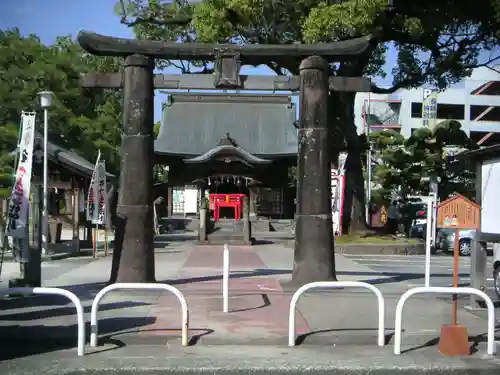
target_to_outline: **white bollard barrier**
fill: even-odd
[[[228,313],[228,309],[229,287],[229,249],[227,244],[224,245],[223,256],[223,280],[222,284],[223,304],[223,312]]]
[[[110,292],[114,290],[164,290],[173,293],[178,299],[181,305],[182,315],[182,334],[181,338],[182,346],[187,346],[188,344],[189,316],[188,305],[182,293],[176,288],[168,284],[156,283],[117,283],[108,286],[99,291],[93,301],[91,311],[91,329],[90,344],[93,348],[97,346],[98,327],[98,322],[97,315],[99,304],[102,298]]]
[[[77,350],[78,356],[83,356],[85,348],[85,323],[83,307],[79,298],[73,293],[67,290],[61,288],[43,287],[37,287],[33,288],[27,287],[21,287],[17,288],[1,289],[0,294],[4,295],[11,294],[28,294],[51,295],[58,295],[63,296],[72,301],[76,309],[77,317],[78,334],[77,341]]]
[[[356,281],[327,281],[323,282],[314,282],[306,284],[299,288],[294,294],[290,302],[289,319],[289,334],[288,345],[291,347],[295,346],[295,320],[296,305],[301,295],[309,289],[326,288],[333,288],[331,289],[348,287],[361,288],[367,289],[373,292],[377,298],[378,304],[378,337],[377,342],[378,346],[383,347],[385,344],[385,302],[382,294],[379,289],[369,283]]]
[[[407,300],[412,296],[416,294],[432,293],[433,294],[448,294],[475,295],[485,300],[488,309],[487,350],[488,355],[494,355],[496,350],[495,345],[495,310],[494,305],[490,297],[483,292],[474,288],[466,287],[460,287],[456,288],[452,287],[417,287],[406,291],[400,298],[396,307],[395,324],[394,347],[394,355],[401,355],[402,318],[403,308]]]
[[[433,198],[428,196],[427,201],[426,233],[425,250],[425,282],[425,286],[428,287],[430,286],[431,261],[431,255],[432,233],[432,227],[435,225],[432,220],[433,218]]]

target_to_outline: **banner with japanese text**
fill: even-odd
[[[99,200],[98,195],[99,187],[98,185],[99,181],[99,177],[98,175],[99,171],[100,159],[101,155],[99,151],[89,187],[87,199],[86,216],[87,221],[89,221],[95,224],[98,223],[98,217],[99,213],[98,208],[98,202]]]
[[[424,92],[424,99],[422,105],[422,123],[423,127],[427,127],[431,129],[436,125],[437,113],[437,103],[438,93],[434,91],[426,90]]]
[[[7,235],[13,237],[20,238],[24,238],[27,234],[29,202],[32,174],[34,141],[35,137],[35,123],[36,113],[28,112],[22,112],[21,127],[21,136],[18,148],[18,162],[9,205],[8,214],[8,220]]]
[[[97,178],[98,184],[97,182],[98,190],[97,194],[98,200],[98,211],[97,220],[96,224],[103,225],[108,224],[106,223],[107,215],[107,189],[106,172],[105,161],[100,161],[97,172]]]

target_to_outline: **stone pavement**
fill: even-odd
[[[428,296],[416,296],[406,304],[403,325],[403,356],[395,357],[391,354],[395,307],[400,295],[409,288],[408,280],[397,275],[380,275],[372,269],[341,255],[336,256],[338,279],[366,281],[378,287],[384,295],[386,303],[386,338],[389,345],[384,348],[376,348],[376,328],[377,318],[376,299],[369,291],[358,289],[324,290],[307,293],[299,300],[297,318],[297,348],[287,348],[288,311],[292,290],[288,287],[293,263],[293,249],[277,244],[230,248],[231,271],[229,313],[222,313],[222,246],[196,246],[188,241],[157,241],[156,280],[176,286],[186,296],[190,313],[190,348],[179,347],[181,318],[179,303],[171,294],[160,292],[112,292],[102,301],[99,317],[100,353],[73,359],[76,332],[74,310],[56,297],[34,297],[23,300],[0,300],[0,359],[11,359],[0,364],[0,374],[17,374],[36,362],[57,368],[66,366],[73,369],[85,367],[99,369],[117,365],[133,368],[149,362],[149,369],[201,366],[223,366],[228,372],[250,368],[263,370],[273,362],[292,369],[309,367],[315,371],[334,366],[347,369],[358,367],[373,370],[379,360],[381,369],[394,370],[400,366],[423,371],[434,365],[456,370],[468,368],[498,366],[498,358],[485,358],[486,320],[460,309],[459,322],[466,326],[477,354],[465,360],[441,358],[434,347],[442,323],[450,323],[450,301]],[[61,286],[73,291],[83,300],[88,321],[92,298],[107,282],[112,257],[106,257],[86,264],[44,282],[44,286]],[[62,303],[64,307],[54,307],[54,303]]]

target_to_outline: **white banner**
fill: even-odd
[[[424,90],[424,99],[422,105],[422,123],[423,127],[427,127],[432,129],[436,125],[437,113],[437,107],[438,93],[429,90],[427,91]]]
[[[22,238],[26,237],[26,229],[28,225],[28,211],[32,174],[33,152],[35,133],[35,120],[36,114],[31,112],[22,112],[21,131],[21,137],[18,150],[18,163],[10,201],[8,213],[8,222],[7,235],[18,238]]]
[[[106,224],[107,214],[107,188],[106,173],[105,160],[99,163],[97,169],[97,173],[98,189],[97,193],[98,199],[98,214],[97,221],[93,223],[95,224],[103,225]]]
[[[99,189],[98,180],[99,180],[98,175],[98,171],[100,163],[100,159],[101,155],[99,151],[95,166],[93,172],[90,184],[87,198],[86,217],[87,221],[91,221],[93,223],[97,223],[99,214],[98,209],[98,193]]]
[[[345,178],[344,174],[337,169],[331,167],[331,191],[332,213],[332,217],[333,229],[334,235],[338,235],[342,234],[342,226],[341,224],[343,212],[344,190]]]

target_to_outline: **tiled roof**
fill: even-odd
[[[192,157],[202,155],[216,146],[222,137],[229,133],[231,138],[245,151],[258,157],[287,156],[295,155],[298,149],[297,140],[297,130],[294,124],[296,120],[296,108],[288,95],[224,94],[209,94],[187,93],[187,94],[170,94],[169,103],[164,107],[161,129],[155,144],[155,152],[161,154],[171,154]]]

